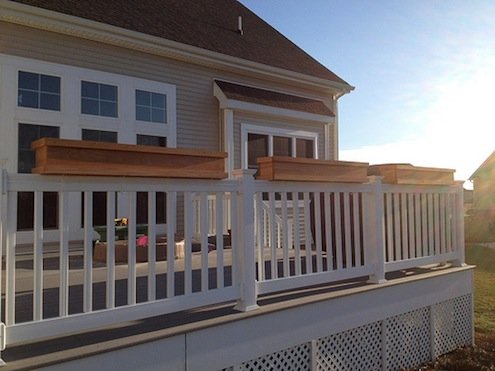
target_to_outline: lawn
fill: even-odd
[[[437,360],[421,367],[417,370],[426,371],[426,370],[463,371],[495,371],[495,249],[491,248],[474,245],[466,245],[466,262],[477,267],[474,273],[474,285],[475,292],[474,303],[475,325],[475,339],[476,345],[473,347],[462,348],[441,357]]]

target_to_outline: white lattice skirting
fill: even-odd
[[[338,371],[377,370],[395,370],[416,366],[464,345],[469,345],[473,342],[472,315],[472,295],[468,294],[388,318],[307,342],[233,366],[224,370],[268,371],[334,370]]]

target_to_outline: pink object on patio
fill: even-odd
[[[148,236],[146,235],[142,235],[144,236],[139,236],[136,241],[137,246],[140,247],[146,247],[148,244]]]

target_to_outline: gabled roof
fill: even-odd
[[[470,177],[469,180],[472,180],[476,178],[485,177],[494,177],[495,180],[495,150],[478,168]]]
[[[219,80],[215,80],[215,82],[225,95],[227,99],[231,99],[236,100],[279,108],[333,117],[336,115],[321,101],[293,95],[286,94],[264,89],[246,86]]]
[[[104,0],[100,1],[88,0],[9,0],[16,2],[123,28],[239,58],[315,77],[350,86],[343,80],[309,55],[236,0]],[[238,16],[242,16],[243,34],[238,31]]]

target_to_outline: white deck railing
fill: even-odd
[[[386,272],[447,261],[464,264],[462,185],[419,187],[383,185],[378,177],[370,177],[369,183],[359,184],[255,181],[251,171],[237,171],[235,180],[210,181],[204,180],[43,176],[27,174],[8,174],[4,171],[0,176],[0,248],[5,260],[3,300],[5,311],[2,315],[2,345],[93,328],[104,325],[223,302],[236,301],[238,310],[251,310],[257,308],[257,295],[277,291],[366,276],[374,283],[384,282]],[[156,192],[166,192],[166,229],[159,232],[155,223],[148,223],[148,262],[137,264],[136,255],[142,247],[136,246],[136,192],[148,192],[148,222],[156,219]],[[32,260],[24,261],[17,253],[17,192],[34,192],[34,229],[32,235]],[[106,263],[94,263],[93,255],[92,192],[107,192],[107,230]],[[43,192],[58,192],[59,237],[56,251],[51,258],[47,257],[43,227]],[[83,240],[80,267],[74,261],[76,252],[69,250],[69,241],[74,232],[68,221],[71,213],[80,213],[82,191],[84,194]],[[114,217],[124,215],[129,218],[127,257],[125,264],[117,264]],[[167,241],[166,261],[156,261],[156,242]],[[231,248],[224,247],[224,233],[231,229]],[[183,246],[183,258],[175,259],[176,250]]]

